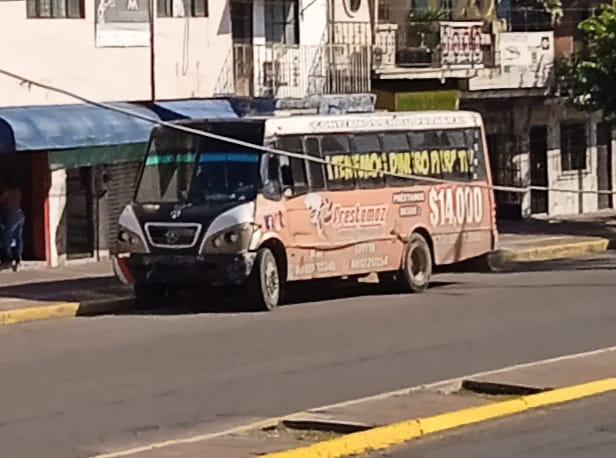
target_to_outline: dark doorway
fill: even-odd
[[[530,181],[532,186],[548,186],[547,153],[548,148],[547,135],[547,126],[537,126],[531,128],[529,136],[530,144]],[[541,190],[531,190],[531,214],[547,213],[549,208],[548,201],[548,192]]]
[[[19,186],[22,192],[22,209],[25,215],[25,221],[23,229],[23,259],[27,261],[34,260],[46,260],[45,243],[46,232],[45,227],[45,201],[48,195],[50,181],[47,154],[43,152],[18,152],[20,153],[0,154],[0,190],[4,184],[4,178],[8,175],[12,177]]]
[[[252,0],[231,0],[231,18],[233,49],[233,66],[235,94],[241,96],[248,96],[252,95],[253,83],[253,67],[254,63],[253,36],[254,32],[253,27],[253,4]]]
[[[597,152],[598,156],[597,167],[598,191],[612,191],[612,127],[611,123],[603,122],[597,125]],[[598,194],[598,209],[607,209],[613,207],[613,199],[611,194]]]
[[[89,166],[80,168],[67,169],[66,226],[66,253],[68,259],[74,259],[92,257],[94,253],[93,205],[92,180],[92,170]]]

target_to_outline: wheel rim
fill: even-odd
[[[423,284],[427,279],[428,262],[429,263],[427,252],[419,247],[414,246],[409,250],[408,262],[409,266],[408,271],[413,280],[417,284]]]
[[[268,257],[265,264],[264,275],[264,291],[267,297],[268,302],[276,303],[278,299],[279,287],[279,281],[278,270],[275,261],[270,257]]]

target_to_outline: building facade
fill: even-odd
[[[578,113],[556,96],[555,73],[557,59],[569,57],[582,41],[576,25],[591,14],[594,2],[563,2],[561,19],[556,23],[552,20],[559,12],[546,10],[542,3],[530,0],[508,2],[455,0],[380,0],[375,25],[373,86],[379,97],[379,107],[396,110],[437,108],[458,108],[476,110],[484,115],[491,158],[494,182],[506,186],[548,186],[556,189],[613,191],[616,186],[616,169],[611,126],[603,122],[601,114]],[[533,191],[529,193],[496,192],[500,217],[519,217],[534,214],[558,215],[591,212],[615,206],[612,195]]]
[[[122,110],[136,111],[147,118],[167,120],[203,117],[232,117],[250,112],[255,105],[267,106],[269,111],[286,107],[294,109],[323,108],[322,95],[371,92],[371,28],[373,13],[370,2],[342,0],[157,0],[0,0],[0,70],[73,93],[93,101],[109,103]],[[0,73],[0,169],[18,178],[24,193],[26,259],[43,261],[53,266],[77,259],[100,259],[108,256],[116,241],[116,221],[120,210],[131,198],[152,124],[120,113],[80,104],[72,97],[34,85]],[[337,23],[349,23],[362,39],[352,43],[335,40]],[[326,102],[331,106],[350,105],[334,98]],[[365,105],[366,97],[359,97],[358,104]]]

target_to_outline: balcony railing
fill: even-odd
[[[480,68],[493,65],[494,57],[492,42],[490,34],[484,32],[484,24],[480,22],[462,22],[436,21],[434,22],[411,22],[401,26],[397,24],[379,24],[376,32],[374,66],[377,71],[389,67],[432,68]]]
[[[289,98],[302,98],[314,95],[370,92],[371,61],[370,46],[358,44],[335,44],[308,46],[234,44],[218,80],[215,90],[217,96],[232,95],[255,97]]]

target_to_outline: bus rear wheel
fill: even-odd
[[[430,247],[426,239],[420,233],[414,233],[408,242],[406,247],[404,263],[401,278],[406,288],[412,292],[417,293],[425,291],[429,284],[432,273],[433,263]]]
[[[278,263],[274,254],[269,248],[260,248],[257,254],[251,276],[249,280],[249,290],[250,298],[258,310],[269,311],[275,309],[282,301],[283,284],[284,282]]]

